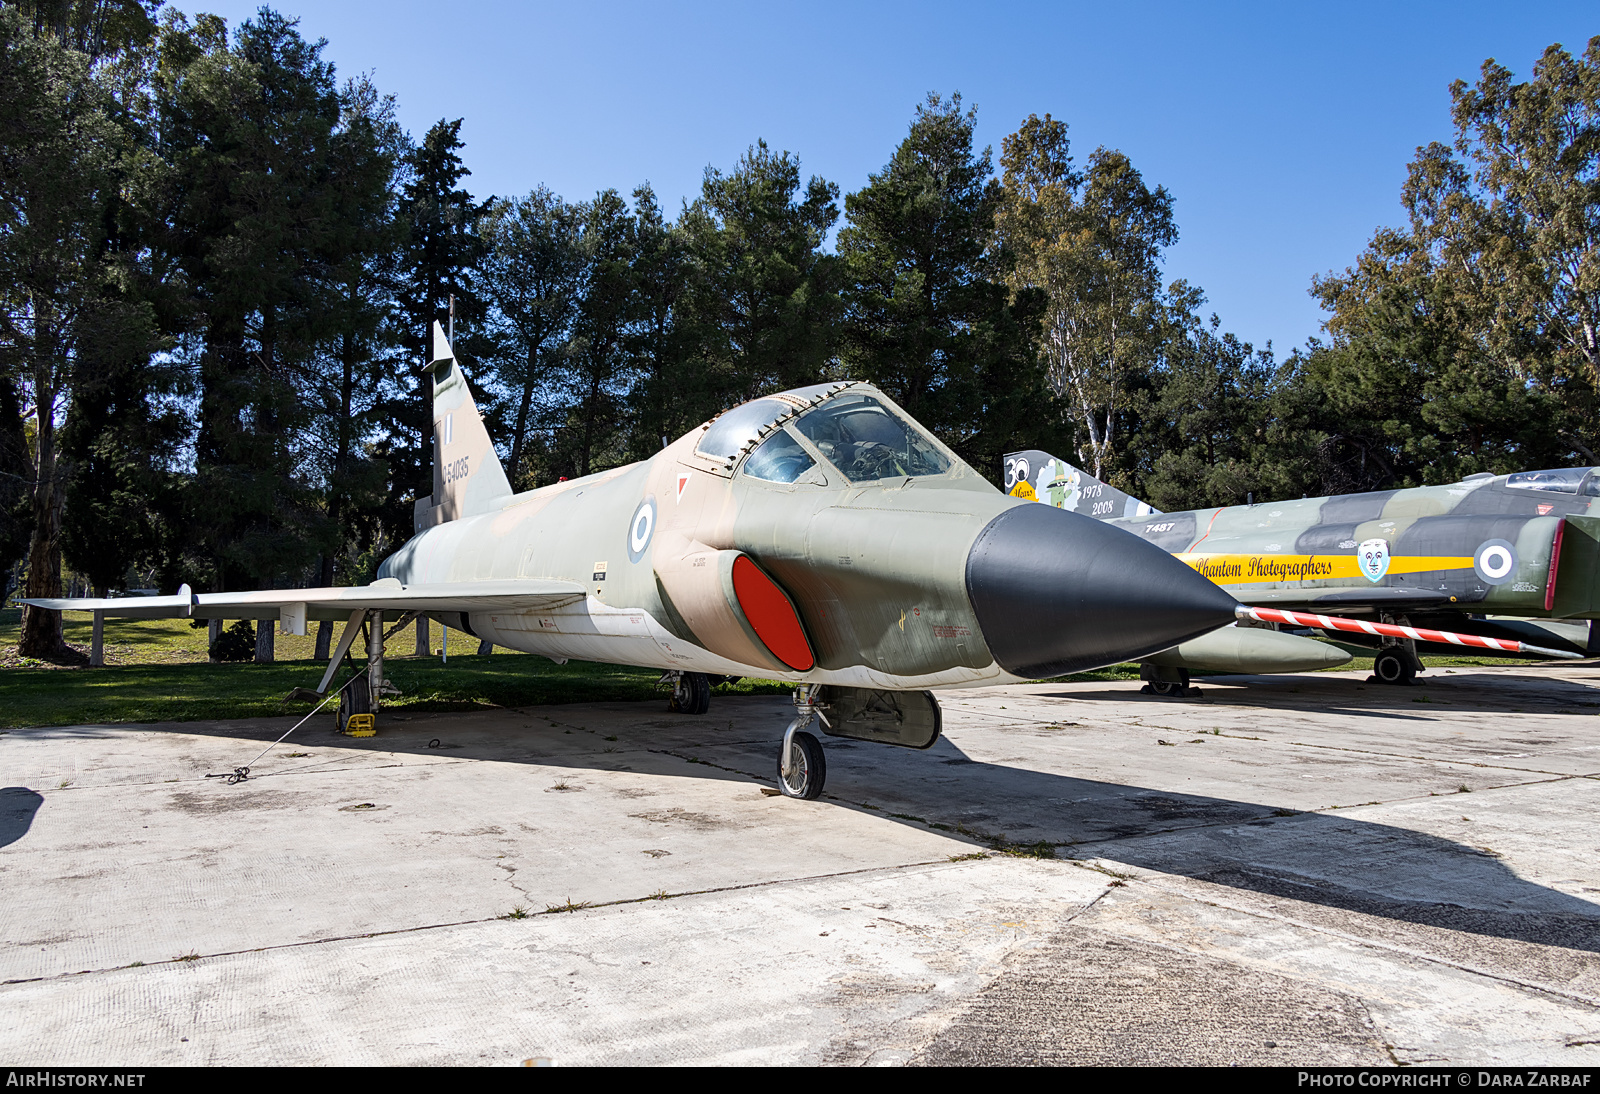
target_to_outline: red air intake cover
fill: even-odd
[[[802,626],[793,606],[786,594],[748,557],[741,556],[734,561],[732,575],[734,590],[740,607],[758,636],[770,652],[791,669],[798,671],[809,671],[816,663]]]

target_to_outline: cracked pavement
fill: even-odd
[[[601,704],[381,718],[375,739],[342,739],[321,716],[267,754],[239,786],[218,779],[293,723],[283,719],[30,729],[0,735],[0,995],[13,1020],[0,1028],[0,1051],[15,1065],[605,1063],[1177,1063],[1594,1065],[1600,1062],[1600,878],[1592,820],[1600,800],[1600,668],[1435,669],[1411,689],[1368,685],[1358,673],[1204,680],[1197,702],[1142,696],[1136,682],[1034,685],[941,693],[946,737],[925,753],[827,738],[829,792],[817,803],[768,796],[787,700],[715,697],[707,716],[673,716],[654,704]]]

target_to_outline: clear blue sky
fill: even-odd
[[[574,3],[382,0],[284,0],[278,11],[301,18],[301,33],[329,41],[324,55],[345,75],[372,70],[379,87],[398,96],[402,121],[417,137],[438,119],[462,117],[470,186],[476,195],[524,193],[542,183],[571,200],[649,180],[669,215],[697,191],[706,165],[727,169],[757,137],[799,156],[804,174],[820,174],[848,193],[884,164],[905,133],[914,105],[930,91],[957,92],[978,109],[980,142],[995,147],[1032,111],[1068,121],[1078,162],[1100,144],[1125,151],[1150,185],[1165,185],[1174,197],[1181,241],[1167,253],[1166,274],[1201,286],[1226,329],[1282,355],[1318,333],[1323,315],[1306,291],[1313,274],[1346,268],[1380,224],[1400,222],[1399,189],[1417,145],[1451,138],[1448,85],[1473,79],[1490,56],[1524,79],[1545,47],[1558,42],[1577,55],[1600,30],[1600,8],[1591,3],[1265,4],[1123,3]],[[235,24],[259,5],[175,0],[182,11],[214,11]]]

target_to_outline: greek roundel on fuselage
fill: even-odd
[[[630,561],[636,563],[642,560],[650,545],[656,520],[656,503],[653,495],[642,500],[634,512],[627,529],[627,548]]]

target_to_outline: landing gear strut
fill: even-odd
[[[815,702],[819,688],[815,685],[798,687],[793,696],[798,713],[787,729],[777,761],[777,773],[780,791],[786,796],[812,801],[820,797],[826,780],[826,758],[819,740],[806,730],[814,717],[827,724],[827,719]]]
[[[694,715],[705,714],[709,709],[711,684],[706,674],[694,672],[666,673],[662,682],[671,684],[673,689],[668,709],[673,712]]]

